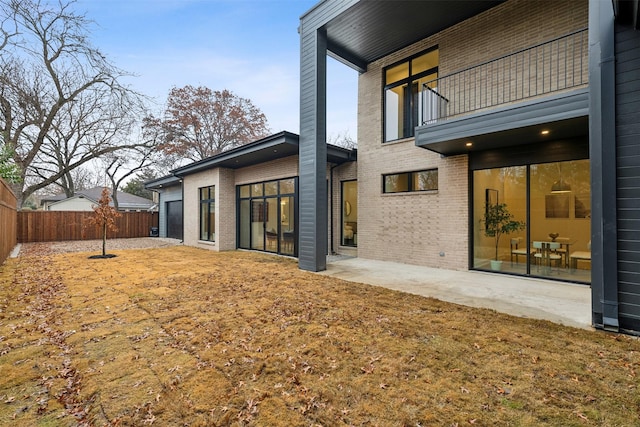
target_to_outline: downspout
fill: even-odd
[[[180,181],[181,191],[182,214],[182,220],[183,224],[182,235],[183,235],[180,243],[183,244],[184,242],[185,232],[184,228],[185,222],[184,217],[185,219],[185,214],[184,193],[184,181],[183,177],[175,175],[179,178]],[[198,209],[200,209],[199,206]]]

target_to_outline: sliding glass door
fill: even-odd
[[[238,248],[257,250],[293,256],[297,255],[296,244],[297,236],[295,227],[296,221],[296,178],[277,180],[238,186]]]
[[[517,166],[473,171],[474,187],[473,197],[474,215],[474,268],[499,270],[527,274],[527,170],[526,166]],[[491,219],[503,219],[503,223],[494,224]],[[509,248],[520,251],[512,257]],[[510,231],[506,232],[505,226],[511,224]]]
[[[587,159],[473,170],[473,268],[587,283],[591,282],[590,243],[591,223],[590,216],[590,161]]]

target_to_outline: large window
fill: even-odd
[[[586,283],[591,282],[591,244],[590,163],[587,159],[474,170],[473,175],[473,221],[474,227],[473,268],[497,270],[519,274]],[[493,229],[500,229],[501,233],[491,232],[492,226],[487,222],[493,218],[501,219]],[[501,227],[511,221],[521,225]],[[490,216],[491,211],[499,214]]]
[[[353,180],[354,181],[346,181],[342,182],[341,190],[342,206],[342,229],[341,244],[344,246],[357,246],[357,223],[358,215],[357,192],[357,181]]]
[[[432,117],[432,113],[422,110],[431,108],[432,102],[427,101],[427,105],[423,105],[423,99],[429,100],[429,97],[423,97],[422,93],[424,84],[432,81],[438,77],[439,52],[436,47],[428,51],[385,69],[384,73],[385,79],[384,87],[385,111],[385,142],[414,136],[415,127],[421,125],[420,118],[425,117]],[[435,84],[430,83],[430,92],[435,93]]]
[[[383,175],[383,193],[413,192],[438,190],[438,169],[430,169],[418,171]]]
[[[207,241],[215,241],[215,186],[207,186],[199,189],[200,208],[200,240]]]
[[[296,255],[296,217],[295,206],[296,178],[283,179],[244,185],[238,187],[238,222],[239,226],[238,235],[238,248],[259,250],[289,255]]]

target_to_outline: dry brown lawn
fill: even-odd
[[[640,426],[640,396],[636,374],[640,368],[640,341],[629,336],[575,329],[541,321],[512,317],[489,310],[470,308],[371,286],[356,284],[298,270],[295,260],[247,252],[218,253],[186,247],[117,251],[116,259],[88,260],[88,253],[52,254],[45,245],[33,245],[17,259],[8,260],[0,269],[0,425],[49,426],[95,425],[224,426],[228,425],[283,426],[508,426]]]

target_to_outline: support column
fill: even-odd
[[[327,40],[324,28],[306,30],[301,25],[300,106],[299,174],[299,268],[310,271],[321,271],[326,269],[327,242],[328,236],[327,187],[326,177],[327,173],[326,124],[326,84]]]
[[[589,138],[590,142],[592,225],[591,237],[592,249],[592,315],[594,324],[609,330],[618,330],[619,326],[618,306],[617,245],[616,169],[615,90],[615,69],[614,16],[612,3],[600,0],[589,0],[589,92],[590,96],[589,119]]]

